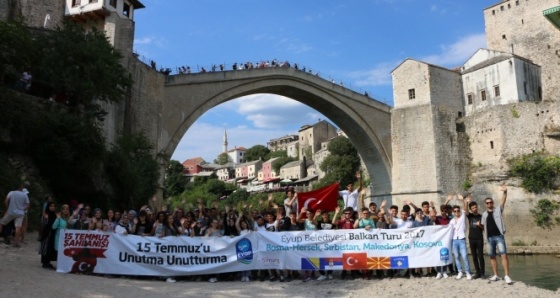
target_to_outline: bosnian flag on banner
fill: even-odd
[[[338,198],[339,194],[338,191],[339,183],[334,183],[334,184],[312,191],[297,194],[298,200],[298,204],[299,208],[305,207],[309,210],[316,211],[319,209],[325,211],[334,211],[338,204]]]

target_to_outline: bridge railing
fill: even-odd
[[[190,74],[210,72],[229,71],[241,71],[247,69],[254,69],[276,67],[290,67],[306,73],[314,75],[332,83],[336,84],[351,90],[357,93],[363,94],[387,105],[394,106],[392,101],[373,92],[364,89],[351,83],[347,83],[330,75],[324,76],[319,72],[315,71],[311,68],[297,63],[291,63],[287,61],[269,60],[264,59],[257,62],[233,63],[223,63],[207,65],[200,64],[177,66],[171,68],[158,65],[152,60],[146,57],[137,54],[138,59],[147,65],[167,75],[174,74]]]

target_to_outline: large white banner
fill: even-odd
[[[257,269],[327,270],[382,269],[398,269],[439,266],[449,264],[452,230],[447,226],[429,226],[419,228],[396,230],[345,230],[286,232],[255,232],[239,237],[145,237],[93,231],[66,230],[61,232],[58,253],[57,271],[68,273],[95,273],[129,275],[173,276],[241,271]]]
[[[439,266],[449,264],[452,232],[451,228],[447,226],[429,226],[420,228],[404,229],[381,229],[374,229],[367,231],[363,229],[305,232],[259,233],[256,252],[257,256],[257,264],[258,268],[280,269],[337,270],[372,269],[401,269]]]
[[[146,237],[91,231],[66,230],[61,232],[58,252],[57,271],[68,273],[97,273],[131,275],[172,276],[251,270],[254,266],[254,258],[253,249],[256,244],[256,233],[249,234],[245,236],[232,238],[228,237]]]

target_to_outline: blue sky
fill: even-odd
[[[360,92],[367,91],[372,97],[392,105],[391,71],[407,57],[450,68],[462,65],[477,49],[485,47],[483,9],[499,2],[499,0],[310,0],[267,1],[263,0],[141,0],[147,8],[135,11],[136,27],[134,49],[143,59],[156,61],[158,65],[174,69],[179,66],[190,66],[194,71],[204,66],[207,70],[214,64],[231,64],[275,59],[305,66],[324,78],[332,79]],[[292,99],[266,94],[259,94],[236,99],[215,107],[200,117],[185,135],[171,158],[180,161],[199,156],[211,163],[221,151],[223,132],[227,127],[229,147],[238,146],[250,147],[257,144],[265,145],[268,140],[297,132],[300,126],[326,118],[314,110]]]

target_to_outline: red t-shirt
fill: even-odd
[[[342,219],[338,221],[338,225],[337,223],[339,229],[353,229],[354,227],[354,220],[352,219],[348,220],[344,219]]]

